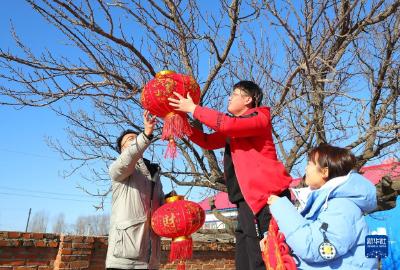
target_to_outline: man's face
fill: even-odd
[[[136,139],[137,135],[132,133],[128,134],[127,134],[122,138],[121,143],[121,152],[122,152],[128,147],[131,145],[132,141]]]
[[[241,115],[249,109],[248,105],[252,103],[252,98],[244,91],[238,88],[234,89],[229,98],[228,111],[229,112],[235,116],[239,116]]]

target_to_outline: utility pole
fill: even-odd
[[[27,232],[30,218],[31,212],[31,207],[29,210],[28,219],[27,220],[25,232]]]

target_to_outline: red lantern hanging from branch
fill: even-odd
[[[190,201],[184,200],[184,196],[173,196],[166,199],[166,203],[155,211],[152,217],[151,224],[154,232],[160,236],[172,238],[169,259],[170,262],[178,261],[178,265],[177,269],[182,270],[186,269],[184,261],[190,259],[192,255],[193,244],[190,235],[200,229],[205,220],[205,213],[199,204]]]
[[[271,218],[269,228],[267,234],[267,240],[263,243],[264,247],[262,255],[264,262],[266,266],[266,270],[296,270],[297,268],[294,258],[290,255],[289,248],[285,242],[285,237],[282,232],[279,231],[279,228],[274,218]]]
[[[172,97],[177,98],[172,92],[177,92],[186,98],[189,93],[195,104],[198,104],[200,100],[200,88],[196,81],[190,76],[176,73],[173,71],[165,70],[156,74],[155,78],[151,80],[144,86],[141,97],[141,102],[144,108],[152,114],[164,119],[164,122],[162,134],[162,139],[169,141],[165,157],[170,157],[174,158],[176,155],[176,149],[175,140],[186,135],[191,136],[191,130],[185,113],[176,111],[169,104],[168,98]]]

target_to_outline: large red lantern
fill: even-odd
[[[177,269],[185,269],[185,265],[184,261],[192,257],[192,250],[193,248],[192,239],[190,235],[200,229],[205,220],[205,213],[199,204],[190,201],[184,200],[184,196],[173,196],[166,199],[166,203],[155,211],[152,217],[151,224],[154,232],[160,236],[172,238],[169,259],[170,262],[178,261]]]
[[[196,81],[190,76],[176,73],[173,71],[165,70],[156,74],[155,78],[151,80],[144,86],[141,97],[141,102],[144,108],[148,110],[152,114],[164,119],[164,124],[162,134],[162,139],[170,141],[169,142],[165,157],[176,157],[176,149],[175,140],[182,137],[191,135],[191,130],[188,122],[186,113],[175,111],[173,107],[169,105],[168,97],[177,98],[172,92],[177,92],[186,98],[189,93],[195,104],[198,104],[200,100],[200,88]]]
[[[274,218],[271,218],[269,228],[267,234],[268,235],[267,239],[264,243],[264,249],[262,255],[264,261],[266,266],[266,270],[296,270],[297,268],[294,258],[290,255],[289,248],[285,242],[285,238],[282,232],[279,231],[279,228]]]

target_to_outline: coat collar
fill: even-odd
[[[351,172],[344,176],[334,178],[325,183],[322,187],[316,190],[311,191],[308,196],[304,208],[301,212],[302,215],[307,218],[312,218],[317,212],[324,211],[328,206],[328,200],[334,196],[334,192],[337,188],[345,183],[349,179]]]

